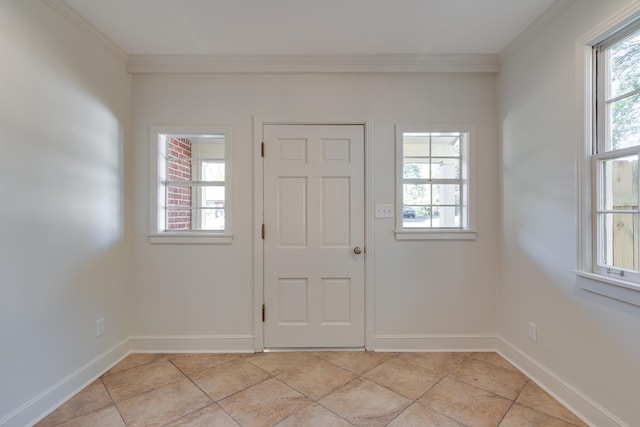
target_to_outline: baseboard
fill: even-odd
[[[372,340],[371,350],[382,352],[387,351],[397,352],[408,351],[496,351],[496,339],[495,335],[484,335],[478,334],[476,335],[375,335]]]
[[[0,427],[22,427],[32,425],[36,423],[72,397],[129,354],[129,338],[112,347],[91,361],[75,371],[1,419],[0,420]]]
[[[542,365],[502,337],[497,336],[497,352],[524,373],[548,393],[568,408],[589,425],[601,427],[631,427],[600,406],[587,396],[565,381],[559,376]]]
[[[185,335],[183,336],[135,336],[130,338],[130,344],[131,352],[136,353],[217,353],[229,352],[242,353],[250,353],[254,352],[254,335]]]

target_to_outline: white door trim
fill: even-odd
[[[264,213],[263,196],[263,177],[264,171],[261,150],[264,124],[311,124],[315,125],[328,124],[355,124],[364,126],[365,168],[364,182],[365,186],[365,249],[365,348],[370,351],[374,335],[374,292],[373,263],[368,261],[374,259],[373,215],[374,211],[373,196],[373,142],[372,137],[373,121],[369,118],[340,116],[336,117],[277,116],[254,116],[253,130],[254,148],[253,152],[254,192],[254,304],[254,351],[259,352],[264,351],[264,331],[262,319],[262,307],[264,300],[264,248],[261,233]]]

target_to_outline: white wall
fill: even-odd
[[[192,341],[151,340],[152,345],[234,346],[227,338],[254,336],[253,309],[253,116],[363,117],[371,120],[374,174],[373,203],[394,202],[394,127],[395,123],[472,124],[476,127],[479,216],[476,242],[397,242],[393,237],[393,220],[375,220],[373,248],[374,348],[440,347],[499,332],[506,350],[594,405],[604,420],[634,425],[640,416],[634,397],[640,395],[640,308],[581,291],[576,278],[576,203],[577,121],[576,40],[634,0],[578,1],[506,58],[500,75],[459,74],[137,75],[131,83],[123,61],[40,1],[0,0],[0,147],[0,186],[2,201],[0,212],[0,426],[24,425],[44,413],[127,351],[127,337],[196,338]],[[149,125],[230,125],[233,130],[234,239],[231,245],[148,245]],[[529,320],[538,323],[538,343],[526,338]],[[107,328],[102,338],[95,337],[95,320],[104,316]],[[131,115],[134,119],[133,145],[127,145]],[[498,143],[498,123],[502,139],[501,158]]]
[[[638,426],[640,410],[635,398],[640,395],[640,308],[582,291],[574,271],[577,267],[577,175],[576,170],[578,147],[578,68],[576,62],[577,41],[627,5],[638,2],[621,0],[583,0],[575,2],[558,17],[510,55],[503,64],[500,79],[500,117],[502,137],[503,237],[504,281],[498,292],[499,333],[512,347],[560,378],[568,388],[573,387],[623,422]],[[527,334],[529,320],[538,323],[538,343],[529,340]],[[597,425],[606,425],[604,417]]]
[[[3,65],[0,69],[0,185],[2,201],[0,212],[0,343],[0,426],[24,425],[54,405],[126,350],[126,337],[197,338],[192,341],[151,340],[151,345],[216,347],[201,337],[219,339],[254,336],[253,247],[253,115],[371,118],[374,177],[373,204],[394,202],[394,127],[395,123],[474,124],[477,130],[478,240],[471,242],[397,242],[393,237],[393,220],[375,220],[373,248],[374,348],[439,347],[498,332],[514,355],[528,361],[631,426],[640,416],[633,399],[640,394],[640,308],[581,291],[576,285],[576,160],[577,121],[576,40],[626,5],[638,2],[627,0],[579,0],[506,59],[500,77],[476,74],[346,74],[136,75],[132,84],[122,61],[40,1],[0,0],[0,43]],[[150,245],[145,238],[149,230],[149,125],[230,125],[233,130],[234,239],[231,245]],[[527,340],[528,320],[538,323],[538,343]],[[103,316],[106,321],[105,336],[95,338],[95,320]],[[126,145],[131,114],[134,120],[132,146]],[[502,158],[498,150],[499,123],[502,137]],[[435,339],[458,336],[462,341]],[[499,204],[501,167],[502,211]]]
[[[285,115],[323,118],[353,116],[372,120],[374,203],[394,203],[394,127],[395,123],[471,124],[476,126],[479,203],[479,238],[472,242],[396,242],[392,233],[394,223],[392,219],[375,220],[374,260],[375,284],[375,334],[389,338],[374,345],[402,347],[430,345],[430,335],[491,335],[495,333],[495,284],[498,271],[498,132],[496,75],[463,74],[443,75],[397,74],[220,74],[216,75],[135,75],[133,82],[135,197],[135,337],[254,335],[253,245],[256,234],[253,229],[253,116]],[[150,245],[147,241],[149,210],[149,129],[150,125],[221,125],[233,127],[233,210],[234,238],[232,245]]]
[[[129,224],[125,221],[125,196],[123,190],[123,159],[130,118],[131,78],[126,74],[124,62],[105,49],[42,1],[30,0],[24,1],[2,0],[0,4],[0,148],[0,342],[0,425],[24,426],[75,391],[118,355],[106,352],[128,337],[130,326],[129,258],[131,245],[126,237]],[[105,318],[105,334],[96,338],[96,319]]]

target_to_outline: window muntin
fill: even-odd
[[[401,238],[403,233],[422,233],[428,238],[428,234],[423,233],[450,231],[452,232],[469,230],[469,145],[470,131],[465,127],[397,126],[398,183],[397,188],[397,227],[396,236]]]
[[[207,238],[206,242],[217,243],[213,239],[224,238],[220,243],[230,243],[230,212],[230,129],[224,128],[158,127],[153,127],[152,132],[152,155],[155,159],[153,173],[156,189],[152,195],[156,210],[152,216],[152,232],[149,242],[156,243],[170,242],[183,243],[205,243],[205,240],[175,240],[181,236],[192,236],[188,239]]]
[[[639,261],[640,257],[640,241],[639,234],[640,212],[638,203],[640,199],[638,165],[640,154],[640,25],[636,25],[618,33],[594,47],[596,84],[595,120],[596,126],[593,162],[593,168],[595,187],[593,209],[594,239],[594,251],[593,273],[640,283]]]

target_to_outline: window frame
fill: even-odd
[[[640,154],[640,146],[610,150],[605,150],[607,142],[605,130],[600,124],[606,119],[603,108],[598,108],[598,99],[604,100],[603,83],[598,84],[598,77],[605,79],[601,60],[597,61],[598,52],[640,29],[640,4],[625,10],[578,40],[578,55],[579,104],[582,125],[578,131],[579,149],[578,176],[578,250],[577,275],[583,280],[578,280],[578,286],[583,290],[635,305],[640,307],[640,275],[626,273],[620,276],[618,268],[607,272],[607,266],[599,266],[598,259],[599,242],[597,221],[599,202],[601,163],[605,160]]]
[[[150,133],[150,214],[149,218],[150,230],[148,237],[149,243],[201,244],[230,244],[233,238],[232,227],[232,187],[231,179],[232,175],[231,128],[219,126],[151,126]],[[175,137],[190,137],[211,134],[217,134],[224,135],[224,151],[225,179],[224,183],[225,199],[224,207],[225,215],[225,223],[224,230],[165,230],[166,210],[164,206],[166,202],[165,183],[166,161],[163,155],[166,149],[163,145],[162,138],[167,135]],[[201,215],[193,215],[192,222],[200,219]],[[199,170],[201,166],[198,164],[195,168]],[[195,186],[191,188],[199,188]]]
[[[397,124],[395,128],[395,182],[395,236],[396,240],[476,240],[477,232],[475,228],[476,205],[475,182],[475,127],[471,125],[443,125]],[[403,173],[404,167],[404,154],[403,137],[405,133],[458,133],[465,134],[465,139],[460,141],[460,159],[461,165],[460,178],[454,180],[459,182],[461,194],[460,206],[462,219],[460,227],[453,228],[449,227],[414,228],[404,227],[403,215],[404,201],[403,185],[405,181]],[[438,179],[436,183],[445,183],[446,179]]]

